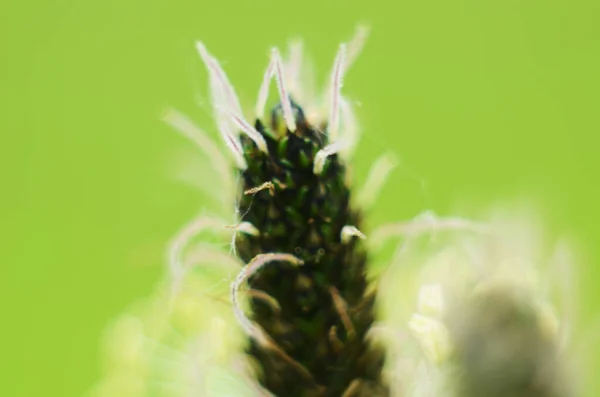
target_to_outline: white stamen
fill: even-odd
[[[376,250],[382,246],[389,239],[393,237],[403,236],[415,236],[423,234],[444,231],[467,231],[486,234],[491,232],[489,225],[458,217],[452,217],[444,218],[438,217],[430,211],[427,211],[410,221],[389,224],[381,226],[374,231],[370,239],[373,249]]]
[[[232,85],[229,81],[224,71],[217,60],[209,54],[202,42],[198,41],[196,44],[197,49],[208,70],[212,88],[217,97],[222,97],[225,103],[216,103],[215,105],[226,107],[237,114],[242,114],[242,109],[238,98]]]
[[[169,245],[168,254],[168,263],[172,276],[179,276],[183,271],[184,267],[181,258],[182,252],[184,251],[191,240],[200,233],[209,229],[213,229],[227,231],[224,227],[225,223],[220,220],[201,215],[190,222],[178,232]]]
[[[272,56],[274,64],[274,72],[282,106],[284,119],[287,127],[290,132],[294,132],[296,129],[296,125],[292,109],[291,102],[286,86],[284,73],[281,58],[277,49],[273,47],[272,52]]]
[[[269,64],[264,74],[263,79],[259,91],[256,107],[256,117],[260,119],[264,116],[265,107],[268,97],[270,84],[272,77],[274,73],[274,58],[271,57]]]
[[[245,221],[235,226],[235,230],[242,233],[253,236],[260,236],[260,232],[252,223]]]
[[[234,127],[226,113],[220,110],[227,107],[227,102],[225,98],[225,94],[222,90],[218,80],[212,79],[210,81],[210,90],[214,115],[219,131],[224,138],[229,147],[233,146],[237,148],[239,147],[239,151],[242,152],[242,147],[238,140],[239,133]]]
[[[236,257],[219,250],[217,248],[205,245],[193,246],[187,253],[183,261],[181,271],[172,275],[170,290],[170,304],[172,305],[179,293],[185,277],[186,273],[196,266],[203,265],[207,265],[211,268],[220,270],[229,274],[238,270],[241,262]]]
[[[233,87],[216,59],[209,54],[202,42],[197,42],[196,45],[198,51],[209,72],[209,80],[213,107],[219,130],[227,145],[231,150],[236,152],[236,162],[238,166],[243,169],[248,168],[243,157],[243,150],[237,138],[239,133],[234,129],[230,118],[226,116],[221,109],[227,109],[237,114],[242,114],[241,105]]]
[[[343,73],[347,72],[358,57],[364,46],[369,32],[369,28],[365,26],[358,26],[354,36],[349,43],[346,47],[345,59],[342,66]],[[336,88],[332,78],[331,83],[326,88],[323,96],[327,102],[333,102]],[[331,125],[331,115],[334,111],[330,103],[329,109],[325,109],[329,111],[328,120]],[[332,71],[332,77],[335,74]],[[310,114],[307,110],[307,115]],[[341,80],[339,86],[341,87]],[[333,128],[335,132],[335,127],[333,127]]]
[[[342,96],[340,99],[340,115],[341,129],[343,132],[342,139],[347,142],[347,146],[344,150],[344,155],[351,156],[356,145],[359,139],[359,127],[353,111],[350,102]]]
[[[398,164],[394,155],[390,153],[386,153],[378,158],[371,167],[365,182],[363,186],[358,193],[356,202],[361,208],[368,209],[374,204],[391,172]]]
[[[201,128],[197,126],[188,118],[177,110],[169,107],[162,116],[162,120],[173,127],[185,137],[194,143],[208,156],[209,160],[213,167],[217,172],[221,181],[226,184],[224,191],[230,191],[233,187],[234,183],[232,175],[229,171],[229,166],[228,162],[219,149]],[[237,161],[241,159],[240,165],[245,165],[245,161],[241,152],[236,151],[232,151]]]
[[[302,85],[300,79],[300,72],[302,68],[303,56],[303,44],[301,40],[289,41],[288,52],[288,59],[285,65],[286,76],[289,90],[296,100],[300,100]]]
[[[358,57],[362,51],[366,42],[367,38],[369,34],[370,28],[366,26],[357,26],[355,33],[348,45],[348,50],[346,62],[346,69],[349,69],[354,62]]]
[[[302,261],[293,255],[281,253],[270,253],[266,254],[260,254],[255,257],[241,270],[232,284],[230,289],[231,299],[236,319],[247,334],[251,337],[255,338],[259,341],[265,341],[264,331],[256,324],[251,321],[244,313],[238,300],[238,293],[242,284],[248,280],[252,275],[256,273],[265,265],[274,261],[278,261],[287,262],[295,266],[302,265]]]
[[[236,114],[230,110],[226,109],[221,110],[226,111],[232,122],[236,126],[251,139],[252,139],[259,149],[264,153],[268,153],[268,150],[266,142],[260,133],[240,115]]]
[[[223,136],[223,137],[228,148],[234,153],[236,164],[240,169],[244,170],[247,168],[247,164],[243,154],[243,150],[240,143],[237,138],[236,138],[230,134],[228,134]]]
[[[340,235],[340,239],[343,244],[346,244],[350,242],[352,237],[357,237],[361,239],[366,239],[366,235],[362,233],[359,229],[354,226],[349,225],[345,225],[342,229]]]
[[[328,157],[337,153],[344,147],[345,142],[339,141],[331,144],[318,151],[315,156],[313,170],[313,174],[319,175],[322,173],[327,157]]]
[[[234,269],[237,271],[240,265],[240,260],[234,256],[220,250],[219,248],[208,245],[199,245],[197,246],[190,247],[188,254],[187,252],[183,263],[186,270],[201,264],[207,264],[230,271]]]
[[[299,78],[301,84],[293,94],[295,100],[303,105],[304,114],[307,121],[313,125],[317,125],[321,123],[320,99],[317,93],[318,88],[316,84],[315,68],[314,64],[310,58],[305,57],[301,69],[301,74]]]
[[[329,107],[328,128],[327,132],[329,137],[329,142],[334,142],[337,140],[339,129],[340,112],[341,90],[343,83],[343,77],[345,69],[346,48],[346,44],[341,44],[337,55],[334,62],[330,80],[330,102]]]

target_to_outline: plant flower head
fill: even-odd
[[[180,397],[269,396],[304,397],[375,397],[398,396],[431,397],[572,397],[568,376],[564,372],[565,345],[569,337],[569,305],[557,306],[557,287],[543,276],[552,260],[543,255],[541,235],[528,214],[501,213],[487,222],[475,222],[456,217],[440,218],[428,212],[408,222],[391,223],[366,234],[362,229],[363,211],[376,202],[377,194],[396,161],[387,153],[375,162],[361,192],[351,187],[347,173],[360,133],[350,101],[343,95],[343,79],[364,45],[367,30],[360,27],[352,40],[339,46],[326,85],[317,96],[305,64],[301,42],[292,42],[286,55],[273,47],[251,115],[245,110],[219,61],[201,41],[195,47],[206,68],[212,108],[221,146],[178,110],[168,109],[162,119],[195,144],[208,158],[215,176],[205,181],[234,216],[233,222],[203,213],[182,227],[170,241],[167,252],[167,277],[151,297],[135,305],[111,326],[107,335],[106,377],[92,392],[92,397]],[[369,279],[370,253],[379,251],[386,241],[400,237],[402,242],[385,275],[376,283]],[[267,112],[271,84],[276,85],[277,103]],[[388,330],[386,339],[377,331]]]

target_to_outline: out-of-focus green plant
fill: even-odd
[[[543,225],[533,210],[503,204],[494,206],[492,215],[485,224],[485,229],[409,237],[403,242],[381,287],[383,307],[382,318],[386,318],[392,330],[407,330],[402,338],[398,332],[386,335],[385,341],[395,346],[390,364],[400,380],[397,395],[420,396],[499,396],[521,397],[576,396],[569,339],[574,313],[571,275],[574,257],[567,241],[553,242],[543,231]]]

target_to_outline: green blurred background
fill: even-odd
[[[201,38],[221,61],[248,107],[253,106],[270,45],[284,46],[288,37],[303,37],[318,66],[320,81],[325,78],[339,41],[349,39],[357,22],[367,22],[373,29],[366,49],[347,77],[344,91],[363,105],[358,109],[365,135],[356,160],[356,179],[364,178],[370,162],[382,151],[393,149],[403,161],[373,213],[372,223],[410,217],[428,207],[446,214],[458,203],[481,203],[525,194],[539,201],[553,234],[565,231],[576,236],[585,254],[576,272],[581,284],[573,291],[583,302],[580,318],[592,348],[600,339],[591,327],[600,312],[599,271],[600,180],[599,135],[600,75],[600,3],[595,0],[558,0],[294,1],[111,0],[101,1],[52,0],[4,1],[0,5],[0,146],[2,253],[0,276],[1,317],[0,392],[2,396],[79,396],[100,376],[99,339],[106,323],[136,299],[150,293],[162,274],[163,245],[178,227],[209,202],[197,191],[175,179],[177,169],[197,152],[158,119],[164,106],[175,105],[208,129],[213,127],[206,105],[196,107],[196,100],[206,93],[206,74],[195,53],[194,40]],[[587,387],[586,396],[597,396],[600,388]]]

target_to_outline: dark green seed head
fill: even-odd
[[[275,314],[258,299],[252,299],[250,318],[263,328],[288,357],[281,357],[252,340],[248,351],[261,365],[260,383],[277,396],[341,396],[354,380],[358,380],[364,384],[378,385],[374,396],[387,394],[381,378],[383,354],[367,344],[365,337],[374,320],[373,296],[367,296],[365,270],[367,255],[361,240],[354,238],[344,244],[340,239],[345,225],[361,226],[360,212],[350,207],[350,192],[345,183],[345,166],[336,154],[328,156],[321,174],[314,173],[315,156],[329,144],[327,135],[307,122],[300,107],[293,103],[296,125],[296,131],[285,130],[280,105],[273,110],[269,125],[258,119],[254,125],[267,142],[269,154],[265,156],[249,138],[241,138],[249,168],[241,172],[243,193],[267,182],[273,182],[274,190],[264,189],[252,194],[240,194],[238,209],[243,221],[249,222],[261,232],[258,236],[238,235],[235,248],[243,262],[249,262],[258,254],[274,252],[292,253],[304,261],[304,266],[296,267],[283,263],[267,267],[250,278],[249,288],[262,291],[275,299],[281,307],[281,313]],[[279,131],[273,135],[265,131]]]

